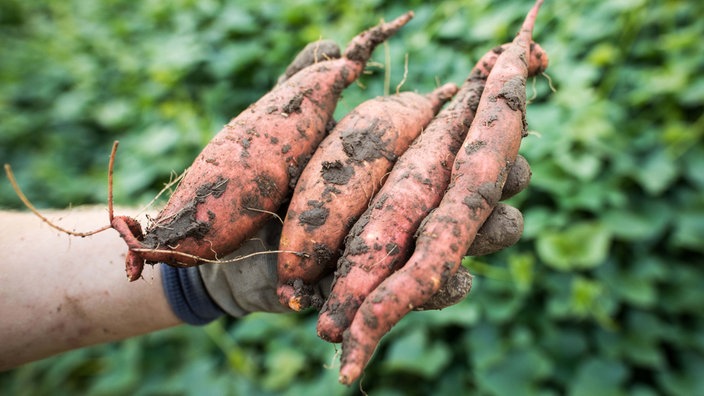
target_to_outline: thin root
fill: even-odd
[[[178,186],[185,176],[189,169],[185,169],[180,175],[174,177],[174,173],[172,173],[172,179],[167,183],[164,186],[158,194],[148,203],[144,207],[140,209],[139,213],[145,213],[156,201],[164,193],[169,190],[175,185]]]
[[[407,52],[405,55],[404,66],[404,73],[402,79],[399,83],[396,88],[396,94],[399,94],[401,88],[406,81],[408,74],[408,61],[409,57]]]
[[[550,88],[552,92],[557,92],[557,90],[554,86],[552,80],[552,79],[546,72],[542,72],[544,73],[540,73],[548,80],[549,89]]]
[[[318,63],[318,52],[320,48],[320,41],[321,37],[320,36],[314,49],[313,56],[314,65]]]
[[[66,229],[54,223],[39,212],[36,208],[25,195],[20,188],[15,178],[10,165],[6,163],[4,166],[6,174],[15,192],[23,203],[28,209],[45,223],[54,229],[72,236],[84,237],[93,235],[111,228],[111,225],[107,225],[98,229],[86,232],[78,232]]]
[[[281,224],[283,224],[283,220],[277,213],[269,211],[262,209],[255,208],[249,207],[245,207],[245,209],[253,211],[258,212],[269,214],[278,219]]]
[[[531,104],[536,98],[538,94],[537,93],[536,82],[537,78],[533,77],[532,80],[531,85],[532,91],[532,95],[531,97],[527,99],[526,103],[529,104]]]
[[[535,76],[532,80],[532,95],[531,97],[527,99],[527,104],[531,104],[536,98],[538,94],[537,95],[536,82],[537,78]],[[542,72],[541,75],[547,79],[549,88],[553,93],[557,92],[557,90],[554,86],[552,80],[552,79],[546,72]]]
[[[384,48],[385,62],[386,66],[385,69],[384,82],[384,86],[383,91],[385,96],[388,96],[390,92],[391,68],[391,64],[390,47],[386,40],[383,44]]]
[[[386,181],[387,177],[390,175],[391,171],[387,171],[379,180],[379,182],[378,184],[380,189],[383,186]]]
[[[335,352],[332,357],[330,363],[323,364],[324,369],[333,369],[337,367],[338,358],[341,354],[341,350],[337,348],[337,344],[333,344],[334,352]]]
[[[363,388],[363,382],[365,374],[365,372],[362,372],[359,382],[359,389],[360,393],[364,396],[368,396],[368,394]]]
[[[385,68],[384,64],[378,62],[372,61],[367,62],[367,64],[368,69],[369,68],[374,67],[378,67],[379,69],[383,69]]]
[[[114,162],[115,158],[117,149],[119,143],[116,139],[113,144],[109,160],[108,171],[108,206],[109,220],[111,224],[114,220],[113,201],[113,184]]]
[[[394,245],[394,247],[387,252],[384,257],[383,257],[376,262],[371,265],[370,268],[376,267],[378,266],[398,250],[398,245]]]
[[[255,256],[267,254],[292,253],[297,255],[304,254],[304,253],[298,251],[284,250],[275,250],[255,252],[225,260],[215,259],[209,259],[186,253],[172,250],[141,248],[135,248],[129,250],[139,253],[152,253],[161,254],[159,253],[167,254],[171,256],[180,257],[204,263],[217,264],[224,264],[238,262]],[[183,265],[187,267],[193,265]]]

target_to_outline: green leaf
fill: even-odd
[[[384,370],[392,371],[403,371],[411,373],[427,378],[431,378],[438,374],[441,370],[447,366],[451,355],[447,345],[440,343],[430,342],[428,334],[420,327],[415,330],[396,338],[390,346],[389,350],[384,359],[383,366]]]
[[[558,357],[562,361],[572,361],[581,355],[584,354],[589,346],[588,341],[585,339],[584,332],[574,328],[557,327],[551,326],[543,335],[541,339],[541,344],[550,356]]]
[[[471,361],[472,365],[480,370],[485,370],[505,358],[506,347],[502,338],[498,332],[497,327],[483,322],[473,328],[467,332],[467,339],[469,347],[466,349],[472,352],[466,355],[467,360]]]
[[[646,158],[638,169],[635,175],[645,190],[649,193],[656,196],[665,191],[675,180],[679,175],[680,171],[673,160],[667,154],[664,150],[657,150],[646,157]]]
[[[615,262],[610,261],[599,269],[596,273],[603,284],[607,285],[608,289],[614,294],[626,302],[636,307],[648,308],[652,308],[660,302],[661,295],[659,289],[659,285],[663,280],[668,278],[668,263],[656,257],[645,257],[634,261],[632,266],[623,268],[619,268]]]
[[[476,290],[472,291],[474,300],[478,302],[482,308],[483,313],[488,321],[493,322],[510,322],[517,314],[525,304],[525,295],[518,291],[513,281],[511,272],[501,267],[495,267],[501,269],[505,276],[499,277],[495,277],[482,279],[482,282],[477,284]]]
[[[558,197],[567,196],[575,189],[575,184],[573,180],[567,176],[564,170],[559,167],[553,161],[543,161],[536,163],[531,163],[532,174],[531,181],[531,187],[536,188],[543,189],[552,194]]]
[[[478,381],[482,388],[489,391],[493,394],[502,395],[537,395],[539,387],[538,385],[539,381],[548,376],[552,370],[552,365],[549,359],[538,350],[534,349],[519,349],[508,351],[504,359],[488,368],[477,373]]]
[[[304,351],[291,348],[270,348],[265,358],[266,374],[262,380],[263,385],[268,389],[276,390],[285,388],[293,382],[306,364],[306,356]]]
[[[571,314],[581,318],[586,317],[590,317],[597,321],[602,327],[610,329],[615,329],[619,326],[612,317],[615,305],[615,301],[611,297],[605,290],[604,286],[600,282],[581,277],[575,277],[572,287],[570,302],[570,310]]]
[[[510,271],[515,284],[517,288],[520,292],[528,292],[533,284],[535,273],[534,269],[535,265],[535,256],[525,253],[527,254],[513,255],[510,256],[508,262]]]
[[[580,222],[564,230],[546,232],[538,237],[536,246],[539,257],[554,269],[562,270],[592,268],[602,264],[607,256],[611,242],[611,234],[605,226],[599,222]]]
[[[602,165],[602,160],[597,156],[590,152],[579,153],[575,152],[565,152],[567,151],[558,153],[555,159],[566,172],[574,176],[581,181],[585,181],[592,180],[598,173],[601,169]]]
[[[522,211],[524,218],[524,229],[522,237],[523,240],[535,238],[545,232],[545,230],[565,227],[569,220],[564,211],[560,211],[556,209],[535,205],[537,206],[532,206]]]
[[[615,237],[631,241],[639,241],[651,239],[659,236],[664,230],[670,220],[672,214],[672,210],[671,206],[664,202],[647,202],[643,203],[632,203],[627,206],[609,210],[603,212],[601,218],[604,224]]]
[[[701,242],[704,241],[704,207],[700,210],[694,211],[680,211],[677,217],[674,233],[671,237],[671,243],[676,247],[685,248],[695,250],[700,252],[704,252],[704,244]]]
[[[628,374],[628,369],[620,362],[612,360],[593,358],[584,360],[578,370],[574,381],[570,387],[570,396],[591,396],[595,395],[604,396],[619,396],[627,394],[623,388],[623,384]]]
[[[684,171],[686,176],[697,188],[700,191],[704,190],[704,172],[700,172],[699,169],[704,169],[704,149],[701,144],[697,145],[693,142],[687,144],[689,150],[684,158],[685,167]],[[700,135],[700,140],[704,135],[704,130]],[[692,131],[688,131],[687,135],[691,136]],[[704,115],[699,119],[704,121]]]
[[[250,12],[245,8],[229,3],[218,12],[217,28],[224,31],[231,31],[239,33],[254,33],[258,31],[259,26],[256,20]]]
[[[692,353],[688,351],[683,353],[676,358],[678,362],[684,368],[681,370],[672,370],[660,371],[655,375],[658,381],[667,393],[675,395],[696,395],[704,393],[704,376],[701,375],[704,369],[704,359],[701,354]]]
[[[656,301],[657,296],[656,285],[653,281],[641,277],[625,275],[618,279],[620,280],[617,287],[618,292],[628,301],[638,306],[652,306]]]

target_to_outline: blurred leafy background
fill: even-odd
[[[511,201],[526,215],[526,232],[518,245],[496,255],[465,260],[476,276],[471,297],[449,309],[411,314],[385,337],[360,386],[371,395],[454,395],[460,390],[479,395],[704,395],[704,144],[704,50],[704,4],[696,1],[568,0],[545,2],[534,35],[552,57],[548,73],[557,91],[550,91],[547,77],[538,77],[528,89],[535,98],[527,111],[531,134],[521,148],[535,173],[530,188]],[[364,99],[384,93],[386,72],[392,89],[403,79],[404,57],[408,53],[408,76],[402,89],[425,91],[442,82],[462,82],[473,64],[488,48],[512,39],[531,1],[340,1],[110,0],[0,0],[0,159],[12,164],[25,191],[42,208],[105,202],[107,157],[113,140],[120,139],[116,173],[116,202],[121,205],[146,204],[174,172],[182,171],[223,124],[268,90],[299,49],[316,38],[331,38],[343,45],[357,32],[413,8],[417,17],[375,55],[369,74],[346,91],[338,109],[338,118]],[[360,393],[357,385],[347,388],[337,384],[338,348],[315,338],[315,313],[292,315],[255,314],[240,320],[223,319],[204,327],[180,327],[125,341],[78,350],[0,374],[0,390],[7,395],[78,394],[313,394],[344,395]],[[21,208],[5,177],[0,180],[0,208]]]

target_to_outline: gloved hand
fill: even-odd
[[[241,247],[223,260],[239,259],[231,263],[215,264],[205,264],[197,267],[181,268],[162,266],[162,272],[166,293],[174,311],[185,322],[193,324],[204,324],[224,314],[237,317],[253,312],[271,312],[276,313],[293,312],[280,303],[276,294],[277,276],[277,254],[271,252],[277,249],[282,226],[279,219],[272,219]],[[484,255],[493,253],[516,243],[523,232],[523,219],[520,211],[501,202],[494,210],[480,230],[468,252],[469,255]],[[471,289],[471,274],[461,266],[455,276],[428,302],[417,310],[439,309],[452,305],[462,300]],[[521,156],[516,162],[506,183],[502,199],[507,199],[527,186],[530,174],[529,164]],[[333,275],[329,275],[318,284],[320,294],[326,298],[330,291]]]
[[[523,217],[521,212],[516,208],[501,202],[499,202],[478,232],[467,253],[468,256],[481,256],[491,254],[513,245],[520,239],[523,231]],[[454,276],[449,279],[426,303],[414,310],[422,310],[441,309],[455,304],[464,299],[471,289],[472,283],[472,277],[467,268],[460,266]],[[526,159],[519,155],[510,171],[502,191],[501,201],[508,199],[525,189],[529,183],[531,175],[530,167]]]
[[[225,260],[239,260],[226,264],[202,265],[198,267],[205,286],[210,295],[223,310],[232,316],[238,317],[250,312],[260,311],[280,313],[292,311],[280,303],[276,295],[277,279],[277,254],[268,252],[276,251],[278,247],[282,226],[279,219],[274,218],[267,223],[257,233],[253,238],[245,242],[238,250],[224,258]],[[327,284],[329,290],[330,280]],[[324,284],[320,287],[325,288]],[[247,257],[241,260],[237,259]]]
[[[225,257],[222,261],[243,258],[234,262],[219,264],[205,264],[197,267],[179,268],[162,265],[162,281],[167,299],[176,315],[186,323],[198,325],[207,323],[225,314],[235,317],[258,311],[279,313],[292,311],[280,303],[276,294],[277,278],[277,254],[269,252],[277,250],[282,225],[278,219],[272,219],[236,251]],[[523,217],[517,209],[500,203],[479,231],[467,254],[476,256],[490,254],[514,244],[521,236],[523,229]],[[460,267],[457,273],[423,306],[416,309],[440,309],[454,304],[462,300],[470,290],[472,277],[464,267]],[[340,57],[339,47],[332,41],[322,40],[307,45],[296,57],[278,81],[279,85],[303,68],[318,61]],[[506,181],[502,201],[525,189],[530,178],[530,168],[526,160],[519,156]],[[330,274],[318,283],[320,294],[325,298],[329,295],[334,275]]]

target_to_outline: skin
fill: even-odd
[[[182,324],[170,308],[163,292],[158,267],[147,266],[142,279],[133,283],[125,281],[122,265],[126,252],[123,242],[114,230],[108,230],[86,238],[70,237],[52,229],[31,213],[2,211],[0,215],[0,251],[4,252],[0,267],[0,311],[3,317],[0,324],[0,372],[28,362],[48,357],[72,349],[123,339]],[[103,207],[78,208],[62,213],[47,213],[51,220],[63,218],[60,222],[67,227],[83,230],[105,226],[108,215]]]

